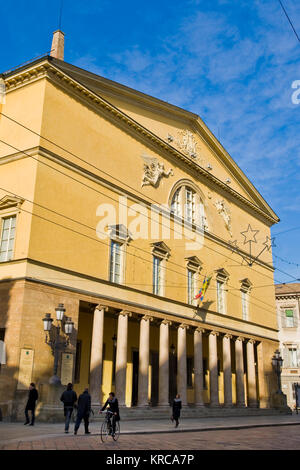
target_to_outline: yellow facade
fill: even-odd
[[[249,246],[243,244],[242,232],[249,226],[259,231],[256,245],[251,246],[257,255],[270,233],[270,227],[278,218],[198,116],[50,58],[45,58],[5,76],[7,93],[0,117],[0,218],[17,213],[13,258],[0,264],[1,293],[0,327],[4,329],[8,358],[0,373],[0,406],[8,410],[24,398],[15,391],[18,380],[20,349],[25,348],[34,349],[35,357],[31,378],[45,390],[53,367],[53,359],[49,346],[45,343],[41,320],[47,312],[53,312],[58,303],[63,303],[75,324],[75,333],[68,350],[75,355],[77,341],[81,341],[80,377],[74,388],[79,392],[89,385],[89,367],[93,320],[92,313],[85,310],[82,305],[105,305],[112,309],[105,319],[102,393],[105,397],[113,387],[113,352],[111,339],[116,329],[114,314],[119,308],[133,311],[133,317],[129,319],[126,386],[126,406],[132,406],[133,352],[139,349],[139,314],[149,313],[157,319],[169,318],[174,324],[185,322],[190,325],[187,335],[187,357],[193,357],[193,328],[198,326],[257,340],[259,363],[259,400],[262,407],[269,406],[274,383],[270,359],[278,343],[271,250],[265,250],[252,268],[242,261],[241,254],[246,257]],[[151,203],[170,209],[174,188],[181,182],[196,189],[203,203],[208,229],[192,249],[187,249],[187,243],[194,233],[194,228],[183,239],[178,239],[182,227],[172,215],[168,231],[169,219],[161,214],[151,231]],[[132,210],[143,206],[140,223],[147,222],[145,239],[133,237],[125,247],[122,286],[109,281],[110,239],[102,239],[99,227],[103,218],[99,211],[104,204],[112,208],[115,218],[107,219],[107,225],[117,225],[124,210],[129,211],[125,225],[131,232],[139,215]],[[202,262],[196,286],[199,290],[205,275],[212,273],[213,277],[202,308],[198,310],[187,302],[187,258],[195,256]],[[163,296],[153,295],[153,242],[165,242],[170,254],[165,263]],[[160,177],[159,184],[142,186],[144,171],[143,155],[157,159],[166,171],[172,168],[172,174]],[[217,312],[217,269],[227,273],[225,314]],[[186,155],[178,143],[186,130],[191,133],[197,149],[198,160]],[[241,282],[244,278],[251,282],[248,319],[242,319]],[[150,351],[159,352],[159,324],[150,324]],[[218,201],[224,202],[230,214],[230,231],[216,207]],[[222,366],[218,377],[220,403],[224,402]],[[194,384],[187,388],[188,403],[194,403]],[[209,375],[207,371],[204,401],[209,404]],[[229,242],[238,241],[240,252],[232,252]],[[222,365],[222,344],[218,338],[218,359]],[[204,337],[203,355],[208,360],[208,342]],[[233,399],[235,403],[235,370],[232,372]],[[149,398],[151,402],[151,368],[149,364]],[[7,197],[15,197],[15,204],[4,203]],[[47,403],[46,391],[42,402]],[[172,341],[176,343],[176,330]]]

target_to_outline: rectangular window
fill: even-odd
[[[195,192],[188,188],[186,188],[186,220],[191,223],[194,223],[195,219]]]
[[[194,298],[196,293],[196,272],[192,270],[188,269],[188,303],[194,305],[195,305],[195,301],[196,302]]]
[[[14,243],[15,237],[16,220],[16,216],[12,216],[7,218],[2,219],[2,228],[0,248],[0,261],[3,262],[11,260],[13,256]]]
[[[286,309],[285,312],[285,326],[288,327],[294,327],[294,313],[293,309]]]
[[[162,295],[162,259],[154,255],[153,260],[153,294],[158,295]]]
[[[289,348],[289,366],[292,367],[297,367],[298,363],[297,356],[297,349],[295,348]]]
[[[174,215],[179,217],[181,216],[180,199],[180,190],[177,190],[174,195],[172,200],[171,207],[171,211]]]
[[[111,241],[110,262],[110,282],[121,284],[122,280],[122,244],[114,241]]]
[[[224,286],[224,282],[217,280],[217,302],[218,312],[224,314],[225,312],[225,295]]]
[[[249,318],[249,296],[248,292],[242,290],[241,292],[242,302],[242,316],[243,320],[248,320]]]

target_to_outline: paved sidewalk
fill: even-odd
[[[300,415],[294,414],[286,416],[264,416],[213,418],[184,419],[180,423],[179,427],[175,429],[171,421],[157,420],[121,421],[121,435],[170,433],[202,431],[212,431],[241,429],[265,427],[300,425]],[[56,424],[40,423],[37,421],[35,426],[24,426],[23,422],[17,423],[10,423],[0,422],[0,446],[6,444],[36,440],[40,440],[50,438],[64,436],[64,437],[73,436],[74,425],[71,423],[69,435],[64,433],[64,427],[63,423]],[[101,422],[90,423],[90,430],[92,434],[99,434]],[[83,422],[78,432],[79,435],[84,434]]]

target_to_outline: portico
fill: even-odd
[[[197,326],[198,321],[180,320],[177,316],[170,320],[171,314],[166,319],[158,313],[145,314],[116,309],[108,306],[96,305],[89,314],[94,319],[90,323],[91,354],[89,364],[89,383],[80,381],[76,386],[79,390],[81,385],[89,386],[94,405],[100,405],[110,390],[114,390],[121,406],[137,406],[144,409],[156,403],[160,407],[168,407],[176,392],[180,394],[183,406],[207,407],[258,407],[257,391],[259,387],[256,373],[255,350],[258,341],[252,338],[206,326]],[[171,344],[176,331],[176,350],[171,352]],[[82,337],[81,331],[83,319],[79,319],[78,337]],[[113,331],[117,332],[114,346]]]

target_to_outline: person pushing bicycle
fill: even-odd
[[[115,434],[116,428],[116,421],[120,421],[119,408],[118,401],[113,392],[110,392],[107,400],[104,405],[100,411],[101,414],[108,406],[109,411],[113,412],[112,417],[112,436],[116,435]]]

